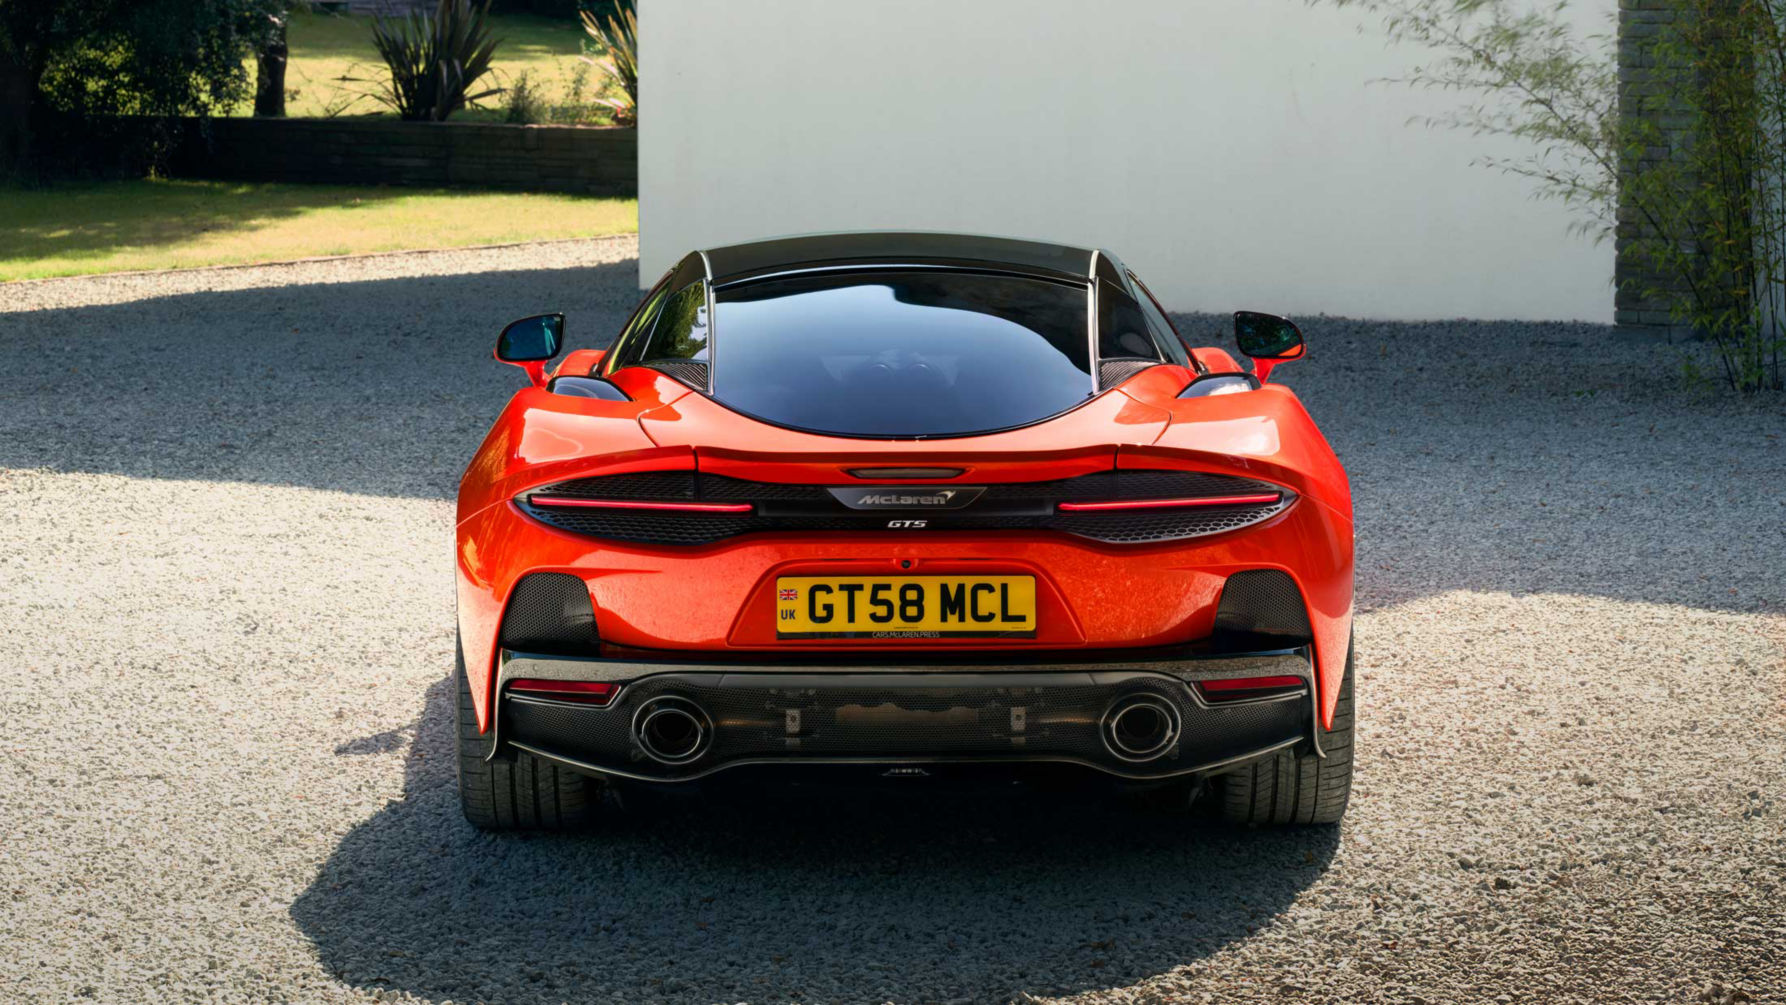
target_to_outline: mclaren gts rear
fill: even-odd
[[[1350,783],[1352,512],[1344,472],[1293,393],[1264,380],[1273,364],[1303,352],[1295,326],[1267,315],[1237,314],[1237,337],[1256,363],[1248,374],[1220,349],[1186,347],[1140,282],[1109,253],[1007,240],[924,234],[854,234],[776,240],[691,254],[656,285],[608,351],[576,350],[548,373],[561,345],[562,316],[530,317],[505,329],[496,355],[530,372],[472,461],[461,483],[457,537],[461,789],[467,817],[484,828],[584,823],[626,785],[683,785],[743,768],[797,772],[824,764],[874,775],[1054,767],[1125,785],[1183,788],[1231,821],[1331,823],[1343,812]]]

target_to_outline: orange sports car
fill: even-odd
[[[1220,348],[1188,346],[1140,280],[1109,252],[1025,241],[945,234],[859,233],[783,238],[690,253],[656,283],[608,349],[561,353],[563,315],[523,318],[501,332],[495,356],[528,372],[462,476],[456,513],[458,778],[465,815],[480,828],[570,827],[602,816],[636,786],[685,786],[710,778],[826,771],[909,780],[941,775],[1053,775],[1155,789],[1235,823],[1331,824],[1345,812],[1352,770],[1353,511],[1344,470],[1293,392],[1267,380],[1273,365],[1304,354],[1299,329],[1272,314],[1236,313],[1235,334],[1250,371]]]

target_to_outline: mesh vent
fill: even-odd
[[[527,513],[541,521],[571,533],[616,540],[669,545],[701,545],[763,528],[747,514],[700,514],[613,510],[580,510],[534,507],[527,507]]]
[[[705,390],[708,383],[708,371],[707,364],[703,362],[683,360],[656,360],[643,364],[668,375],[698,390]]]
[[[1059,515],[1048,525],[1052,528],[1111,543],[1147,543],[1203,536],[1240,528],[1265,520],[1285,508],[1289,501],[1282,499],[1271,504],[1184,509]]]
[[[1044,496],[1063,501],[1099,499],[1140,499],[1244,494],[1282,491],[1281,487],[1264,481],[1202,472],[1147,470],[1123,470],[1052,481],[996,485],[989,488],[986,498],[1003,498]]]
[[[1313,637],[1303,600],[1294,582],[1288,574],[1277,570],[1251,570],[1232,574],[1225,583],[1216,619],[1216,631],[1251,633],[1283,636],[1306,640]]]
[[[1099,386],[1101,390],[1116,386],[1135,374],[1158,364],[1158,360],[1124,359],[1102,360],[1099,365]]]
[[[537,494],[583,498],[654,499],[690,499],[694,497],[696,476],[694,472],[653,472],[646,473],[613,475],[562,482],[539,489]]]
[[[545,653],[582,653],[592,651],[598,640],[590,594],[584,581],[573,575],[562,573],[535,573],[523,577],[514,588],[502,620],[501,643],[506,648]]]

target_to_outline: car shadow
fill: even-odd
[[[1107,796],[936,788],[921,780],[865,788],[739,787],[708,791],[702,800],[656,800],[587,835],[480,835],[460,817],[453,770],[450,686],[445,680],[430,689],[405,761],[405,795],[347,834],[290,912],[333,976],[360,989],[395,990],[438,1001],[560,1002],[566,1000],[1008,1000],[1020,992],[1055,995],[1126,984],[1190,963],[1265,927],[1329,866],[1338,844],[1338,828],[1240,831],[1201,825],[1182,812]],[[779,918],[829,918],[823,938],[787,938]],[[383,749],[383,739],[337,751],[345,754]],[[692,969],[680,962],[694,958],[728,964]],[[603,966],[616,957],[634,961],[623,969]]]

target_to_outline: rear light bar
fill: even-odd
[[[1309,685],[1302,677],[1287,675],[1269,676],[1217,679],[1198,681],[1197,686],[1206,700],[1213,702],[1229,701],[1274,696],[1304,689]]]
[[[545,680],[541,679],[517,679],[508,683],[507,690],[512,693],[601,706],[610,704],[620,688],[618,684],[603,682]]]
[[[1123,511],[1152,509],[1217,506],[1273,504],[1281,500],[1281,493],[1256,493],[1252,494],[1165,499],[1123,500],[1091,502],[1060,502],[1057,508],[1063,512]]]
[[[753,506],[749,503],[662,502],[626,500],[588,499],[573,497],[536,495],[527,498],[527,502],[534,506],[590,508],[668,512],[745,514],[752,512]]]

